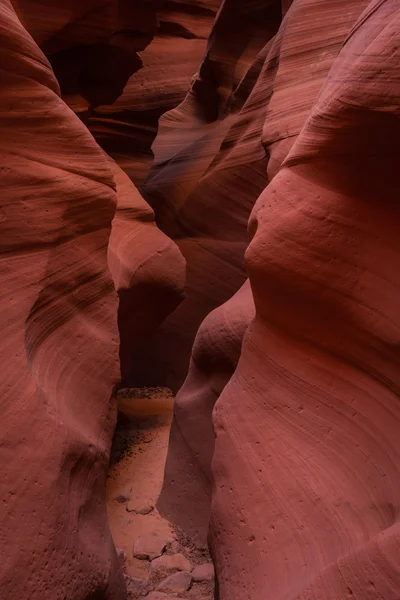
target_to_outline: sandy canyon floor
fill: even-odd
[[[130,600],[145,598],[149,600],[160,600],[175,597],[193,600],[209,600],[213,599],[214,578],[211,560],[207,549],[196,545],[161,516],[155,507],[162,483],[173,411],[174,398],[170,390],[162,388],[144,388],[140,389],[125,389],[118,392],[119,417],[112,450],[106,493],[108,517],[111,531],[124,572]]]

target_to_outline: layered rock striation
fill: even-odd
[[[125,598],[125,587],[107,523],[104,495],[105,478],[116,413],[112,392],[119,378],[117,315],[118,300],[107,266],[107,245],[116,202],[113,178],[103,154],[85,127],[59,97],[59,87],[47,60],[24,28],[7,0],[0,3],[1,83],[0,89],[2,202],[1,215],[1,361],[1,476],[2,522],[0,538],[1,569],[0,586],[2,598],[62,599]]]

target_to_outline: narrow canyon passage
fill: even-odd
[[[400,0],[0,0],[0,600],[400,600]]]
[[[172,420],[174,398],[172,392],[166,388],[121,389],[117,394],[119,417],[111,453],[110,467],[107,479],[106,498],[109,525],[125,577],[129,600],[136,600],[145,596],[150,600],[160,600],[175,597],[191,600],[213,600],[214,585],[213,566],[207,548],[196,543],[161,516],[155,507],[162,485],[170,428]]]

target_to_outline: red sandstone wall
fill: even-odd
[[[6,599],[27,598],[45,600],[103,598],[115,599],[125,598],[124,585],[106,519],[104,489],[109,450],[115,421],[115,406],[111,398],[113,386],[119,379],[117,316],[117,298],[106,263],[108,239],[116,202],[112,174],[102,153],[82,123],[60,99],[58,85],[47,61],[19,21],[9,2],[2,0],[0,7],[1,78],[0,95],[2,169],[1,304],[1,468],[2,524],[0,538],[1,572],[0,581],[1,597]]]
[[[212,418],[216,437],[212,466],[213,480],[210,537],[218,578],[217,597],[221,600],[272,598],[276,600],[324,599],[397,600],[400,587],[400,532],[398,520],[400,431],[398,334],[399,244],[398,172],[399,106],[398,53],[399,9],[396,1],[369,3],[314,3],[294,2],[271,47],[277,49],[272,88],[262,132],[263,145],[268,149],[270,182],[257,201],[248,225],[252,240],[245,256],[255,307],[255,317],[247,327],[238,365],[215,405]],[[171,437],[164,489],[158,505],[189,531],[204,534],[210,482],[203,477],[210,467],[209,446],[200,451],[191,437],[195,419],[190,407],[195,401],[199,431],[209,426],[211,407],[220,389],[210,398],[209,388],[215,383],[219,352],[241,338],[244,328],[234,329],[236,310],[229,316],[229,302],[202,325],[193,357],[208,356],[210,367],[199,381],[198,368],[192,368],[177,400],[174,431]],[[197,485],[203,499],[203,518],[197,517],[197,507],[179,517],[179,504],[183,506],[185,474],[189,498]],[[171,488],[172,472],[178,485]],[[220,369],[222,386],[227,378]]]

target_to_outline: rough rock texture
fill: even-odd
[[[145,579],[133,577],[127,577],[126,575],[125,579],[128,595],[128,600],[136,600],[143,597],[147,595],[149,591],[149,585],[147,580]]]
[[[399,332],[398,304],[400,247],[398,234],[399,94],[399,7],[396,1],[315,2],[300,0],[292,4],[275,39],[258,55],[262,65],[243,111],[254,139],[258,137],[268,155],[268,185],[256,204],[249,227],[253,239],[245,257],[257,313],[245,335],[239,365],[216,404],[213,417],[216,440],[214,456],[210,415],[223,382],[212,397],[210,389],[219,372],[224,383],[230,374],[213,366],[229,342],[237,346],[249,320],[243,319],[241,332],[229,328],[236,311],[225,320],[224,306],[213,313],[215,321],[204,321],[195,344],[190,372],[178,396],[164,486],[158,507],[188,531],[204,535],[210,491],[210,461],[214,479],[210,539],[217,572],[217,597],[221,600],[307,600],[316,599],[398,600],[400,585],[400,528],[398,520],[400,491]],[[183,193],[183,204],[165,208],[167,222],[188,226],[189,200]],[[168,182],[169,163],[153,176],[161,182]],[[242,138],[233,139],[231,153],[247,149]],[[211,368],[198,369],[196,355],[207,357]],[[195,489],[203,499],[203,518],[198,518]],[[206,432],[203,447],[193,434],[195,429]]]
[[[142,535],[135,541],[133,551],[133,556],[142,560],[152,560],[157,558],[162,555],[164,548],[173,540],[155,531],[150,533]]]
[[[169,600],[171,599],[171,595],[163,592],[152,591],[147,597],[148,600]]]
[[[0,538],[1,573],[0,578],[1,597],[52,600],[100,598],[120,600],[125,597],[125,588],[107,523],[104,498],[105,477],[115,418],[112,390],[119,377],[117,314],[118,301],[107,266],[107,246],[116,200],[112,175],[101,151],[85,128],[59,97],[59,88],[47,60],[21,25],[8,0],[0,0],[0,10],[1,223],[1,252],[0,259],[1,297],[1,440],[0,444],[2,519]]]

